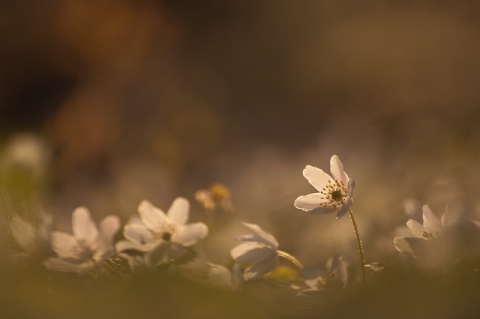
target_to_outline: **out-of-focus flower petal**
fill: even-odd
[[[52,248],[57,255],[62,258],[80,258],[80,253],[78,243],[74,236],[63,232],[56,231],[52,233],[51,244],[52,244]]]
[[[170,221],[175,224],[179,226],[183,225],[188,221],[189,217],[189,206],[190,208],[189,202],[185,198],[179,197],[174,200],[174,201],[168,211],[167,215]]]
[[[72,217],[72,227],[74,236],[78,240],[82,241],[89,246],[93,245],[97,239],[98,235],[98,231],[97,227],[92,219],[88,210],[83,207],[79,207],[73,212]]]
[[[428,205],[424,205],[422,208],[423,214],[423,225],[427,233],[431,234],[436,237],[436,236],[442,232],[442,225],[439,218],[435,215]]]
[[[416,221],[417,220],[409,219],[406,224],[407,226],[415,237],[420,238],[424,238],[425,229],[423,225]]]
[[[197,222],[199,223],[194,223],[182,226],[172,236],[172,241],[183,245],[188,247],[195,244],[199,239],[204,238],[208,235],[208,228],[203,222]]]
[[[221,265],[209,264],[210,268],[208,272],[208,278],[211,283],[215,286],[224,289],[233,289],[234,287],[232,276],[231,272],[225,267]]]
[[[242,224],[257,234],[259,237],[257,241],[265,243],[267,245],[271,246],[275,249],[278,248],[278,242],[274,236],[264,231],[262,228],[255,224],[247,223],[242,223]]]
[[[142,221],[151,231],[156,232],[160,229],[165,222],[167,217],[163,211],[153,205],[148,201],[145,200],[140,203],[138,210],[139,214]]]

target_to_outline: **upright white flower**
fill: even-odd
[[[75,272],[80,274],[101,269],[105,260],[114,254],[113,238],[120,226],[119,217],[111,215],[104,218],[98,228],[92,219],[89,212],[86,208],[80,207],[75,210],[72,215],[72,221],[73,235],[63,232],[56,231],[52,233],[52,248],[58,257],[50,258],[45,262],[45,266],[49,269],[66,272]]]
[[[337,218],[341,217],[347,212],[353,202],[353,192],[355,184],[353,178],[347,175],[340,160],[337,155],[332,155],[330,162],[330,166],[331,176],[320,169],[309,165],[303,170],[303,175],[309,182],[313,186],[318,190],[318,193],[309,194],[305,196],[301,196],[296,199],[294,204],[296,208],[313,213],[325,214],[336,213]]]
[[[205,238],[208,234],[208,227],[202,222],[187,224],[189,216],[189,201],[180,197],[174,200],[166,215],[161,209],[154,206],[149,202],[145,200],[141,202],[138,209],[140,218],[133,216],[124,229],[124,236],[126,240],[118,242],[116,246],[117,250],[122,257],[129,258],[128,252],[133,250],[138,252],[147,254],[147,260],[154,266],[167,262],[174,261],[182,257],[185,251],[185,247],[193,246],[200,239]]]
[[[248,265],[243,274],[243,279],[248,280],[257,279],[270,272],[278,265],[278,258],[277,252],[279,244],[274,236],[266,232],[257,225],[246,223],[242,224],[247,227],[255,233],[255,235],[249,234],[235,239],[237,240],[246,242],[233,248],[230,253],[232,257],[239,265]]]

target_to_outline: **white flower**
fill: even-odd
[[[46,268],[58,271],[84,273],[101,269],[104,261],[114,254],[113,238],[120,226],[119,217],[111,215],[104,218],[101,223],[98,229],[91,217],[89,212],[86,208],[80,207],[75,210],[72,215],[72,223],[73,235],[66,233],[57,231],[52,233],[52,248],[58,257],[48,259],[45,263]]]
[[[147,254],[147,262],[155,266],[165,262],[175,261],[183,256],[185,252],[185,247],[193,246],[198,240],[206,237],[208,233],[208,227],[202,222],[187,224],[189,216],[189,202],[185,199],[180,197],[175,199],[166,215],[161,209],[154,206],[149,202],[145,200],[141,202],[138,209],[140,218],[133,216],[124,229],[124,236],[127,240],[118,242],[116,246],[117,250],[122,257],[129,258],[128,251],[135,251]]]
[[[22,250],[24,255],[32,255],[37,254],[44,257],[51,254],[50,245],[53,221],[50,215],[40,213],[38,216],[38,224],[36,227],[17,216],[18,215],[13,216],[10,226],[11,233],[13,238],[17,244]]]
[[[230,253],[233,259],[235,259],[236,263],[242,265],[248,265],[243,274],[243,279],[248,280],[257,279],[270,272],[277,266],[278,262],[277,250],[279,245],[274,236],[266,232],[256,225],[255,224],[243,223],[243,224],[255,233],[255,235],[245,235],[235,239],[237,240],[246,242],[233,248]]]
[[[344,170],[343,166],[337,155],[332,155],[330,162],[330,168],[332,177],[320,169],[309,165],[303,170],[303,175],[309,182],[313,186],[318,190],[318,193],[314,193],[298,197],[295,201],[295,207],[312,213],[326,214],[331,213],[337,213],[337,218],[342,217],[349,209],[353,202],[353,192],[355,184],[353,178],[348,176]]]
[[[437,238],[441,236],[443,232],[445,220],[448,215],[448,208],[445,212],[440,221],[427,204],[422,207],[423,216],[423,224],[413,219],[409,219],[406,224],[414,237],[394,237],[394,244],[397,250],[401,252],[407,253],[417,257],[419,250],[423,248],[423,241]]]

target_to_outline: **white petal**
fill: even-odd
[[[190,224],[183,226],[181,226],[176,233],[174,233],[171,239],[173,243],[174,242],[179,243],[185,246],[190,246],[196,243],[198,239],[205,238],[208,234],[208,227],[202,222],[197,223]]]
[[[44,262],[45,267],[52,270],[64,272],[69,272],[84,273],[84,272],[89,270],[90,269],[89,264],[71,262],[63,259],[57,258],[49,258],[48,260]],[[93,264],[90,265],[93,266]]]
[[[220,265],[210,264],[210,269],[208,272],[208,278],[211,283],[215,286],[225,289],[231,289],[234,287],[232,277],[232,275],[229,270],[225,267]]]
[[[77,240],[72,235],[62,232],[52,232],[51,242],[52,248],[57,255],[62,258],[79,258],[79,249]]]
[[[267,246],[260,244],[252,242],[247,242],[234,247],[230,252],[232,258],[236,260],[239,264],[248,263],[252,264],[260,262],[273,255],[276,255],[276,251]]]
[[[323,195],[319,193],[313,193],[307,195],[298,197],[294,202],[294,206],[298,209],[314,213],[325,214],[332,213],[337,210],[320,206],[321,204],[326,202]]]
[[[148,201],[144,200],[140,204],[138,208],[139,214],[142,221],[149,229],[155,232],[160,232],[161,229],[167,218],[164,212],[160,209],[154,206]]]
[[[97,227],[92,219],[88,210],[83,207],[79,207],[73,212],[72,217],[72,223],[73,233],[76,238],[80,241],[82,241],[91,247],[95,244],[98,236],[98,231]]]
[[[424,205],[422,208],[423,214],[423,224],[426,232],[430,233],[434,236],[436,236],[442,232],[442,225],[440,220],[433,212],[428,205]]]
[[[423,225],[416,221],[412,219],[409,219],[406,224],[407,226],[411,231],[413,235],[414,236],[418,238],[424,238],[425,229]]]
[[[120,221],[118,217],[113,215],[108,215],[110,216],[105,217],[100,224],[100,234],[98,238],[98,246],[95,252],[95,257],[94,257],[97,261],[101,261],[113,255],[114,251],[113,242],[113,238],[117,232],[120,227]]]
[[[409,243],[410,242],[406,240],[406,237],[395,237],[393,242],[396,249],[401,252],[413,255],[413,251]]]
[[[267,258],[261,262],[257,263],[254,264],[246,269],[243,276],[246,281],[255,279],[260,278],[266,274],[274,270],[278,263],[276,255],[272,255],[268,258]]]
[[[179,197],[174,200],[174,201],[168,211],[167,215],[170,221],[175,224],[180,226],[185,224],[188,220],[189,216],[189,202],[185,198]]]
[[[247,223],[241,223],[245,226],[257,234],[263,240],[259,240],[259,241],[264,243],[267,245],[272,246],[272,248],[277,249],[279,245],[279,244],[275,237],[272,235],[264,231],[262,228],[255,224]]]
[[[150,243],[154,241],[153,235],[151,230],[146,227],[141,221],[133,217],[127,224],[124,228],[124,236],[127,240],[135,242],[141,244],[146,244]]]
[[[344,170],[343,165],[337,155],[333,155],[331,158],[330,163],[330,170],[333,177],[336,181],[343,183],[343,187],[347,187],[349,179],[348,176]]]
[[[315,187],[318,191],[321,191],[328,183],[328,181],[334,182],[332,178],[322,170],[316,167],[311,166],[307,165],[303,171],[303,173],[304,177],[308,180],[311,185]]]
[[[397,250],[401,252],[409,254],[415,257],[421,256],[428,251],[426,244],[430,242],[423,239],[412,237],[394,237],[394,244]]]

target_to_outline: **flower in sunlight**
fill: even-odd
[[[141,202],[138,209],[140,218],[133,216],[124,228],[124,236],[126,240],[118,242],[116,246],[117,250],[122,257],[129,259],[130,252],[135,252],[135,254],[143,254],[147,264],[154,266],[164,263],[177,261],[184,257],[187,251],[186,248],[195,245],[199,239],[205,238],[208,234],[208,227],[202,222],[187,224],[189,216],[189,201],[180,197],[174,200],[166,215],[161,209],[154,206],[149,202],[145,200]],[[137,256],[135,260],[139,260]]]
[[[67,272],[75,272],[81,274],[102,269],[105,260],[114,254],[113,238],[117,232],[120,226],[119,217],[111,215],[104,218],[101,222],[98,228],[92,219],[89,212],[86,208],[80,207],[75,210],[72,215],[72,223],[73,235],[63,232],[57,231],[52,233],[51,247],[58,256],[50,258],[44,263],[47,268],[58,271]]]
[[[245,242],[233,248],[230,253],[232,257],[238,265],[245,265],[247,266],[243,273],[243,279],[248,280],[257,279],[270,272],[278,265],[278,258],[277,252],[279,244],[274,236],[266,232],[257,225],[246,223],[242,224],[255,233],[255,235],[249,234],[235,239],[241,241]]]
[[[46,257],[51,254],[51,237],[53,225],[53,221],[50,215],[39,213],[37,220],[37,225],[35,226],[25,221],[17,215],[14,215],[10,224],[10,228],[13,239],[22,251],[20,257],[35,255]]]
[[[337,218],[342,217],[349,209],[353,202],[353,192],[355,184],[353,178],[348,176],[344,170],[342,163],[337,155],[332,155],[330,162],[330,166],[331,176],[320,169],[309,165],[303,170],[303,174],[310,184],[318,190],[318,192],[298,197],[294,204],[296,208],[313,213],[325,214],[336,213]]]

